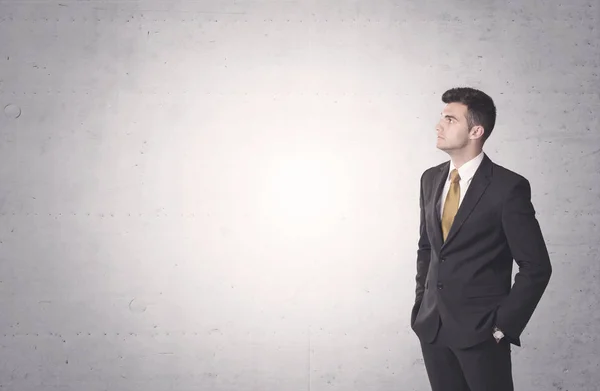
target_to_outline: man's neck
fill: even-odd
[[[466,151],[457,151],[453,154],[450,154],[450,157],[454,166],[458,169],[464,165],[464,164],[478,156],[482,151],[482,149],[476,149],[478,150]]]

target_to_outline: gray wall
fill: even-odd
[[[527,177],[533,186],[533,200],[552,258],[555,274],[524,335],[522,348],[513,347],[515,384],[519,390],[599,390],[600,341],[599,232],[600,165],[599,102],[599,1],[540,2],[470,1],[435,2],[311,1],[4,1],[0,1],[0,212],[0,389],[5,390],[216,390],[428,390],[428,384],[417,338],[408,325],[413,300],[418,222],[418,181],[423,170],[448,158],[435,148],[435,125],[442,107],[441,92],[456,85],[470,85],[488,91],[498,105],[498,126],[484,149],[492,160]]]

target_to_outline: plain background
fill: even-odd
[[[599,66],[599,1],[351,1],[0,1],[0,388],[4,390],[284,391],[423,390],[429,389],[418,341],[408,325],[415,289],[419,177],[424,170],[448,159],[436,146],[434,126],[442,109],[441,94],[448,88],[468,84],[492,95],[498,107],[497,126],[484,149],[492,160],[530,179],[532,198],[551,256],[555,274],[523,336],[521,348],[513,347],[514,376],[517,390],[599,390],[600,379],[599,203],[600,199]]]

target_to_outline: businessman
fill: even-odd
[[[552,270],[546,245],[531,202],[531,189],[527,178],[494,163],[483,151],[483,146],[495,127],[496,109],[493,100],[483,92],[470,87],[449,89],[442,96],[444,107],[437,127],[437,147],[449,155],[449,161],[428,169],[422,174],[420,186],[420,235],[417,254],[416,297],[411,316],[411,327],[419,338],[427,374],[433,391],[513,391],[511,344],[521,346],[520,337],[548,285]],[[518,272],[511,287],[513,260],[518,264]]]

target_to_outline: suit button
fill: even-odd
[[[437,288],[441,290],[442,288],[443,290],[443,284],[441,283],[437,283]]]
[[[440,260],[441,262],[445,262],[445,258],[441,258]]]

